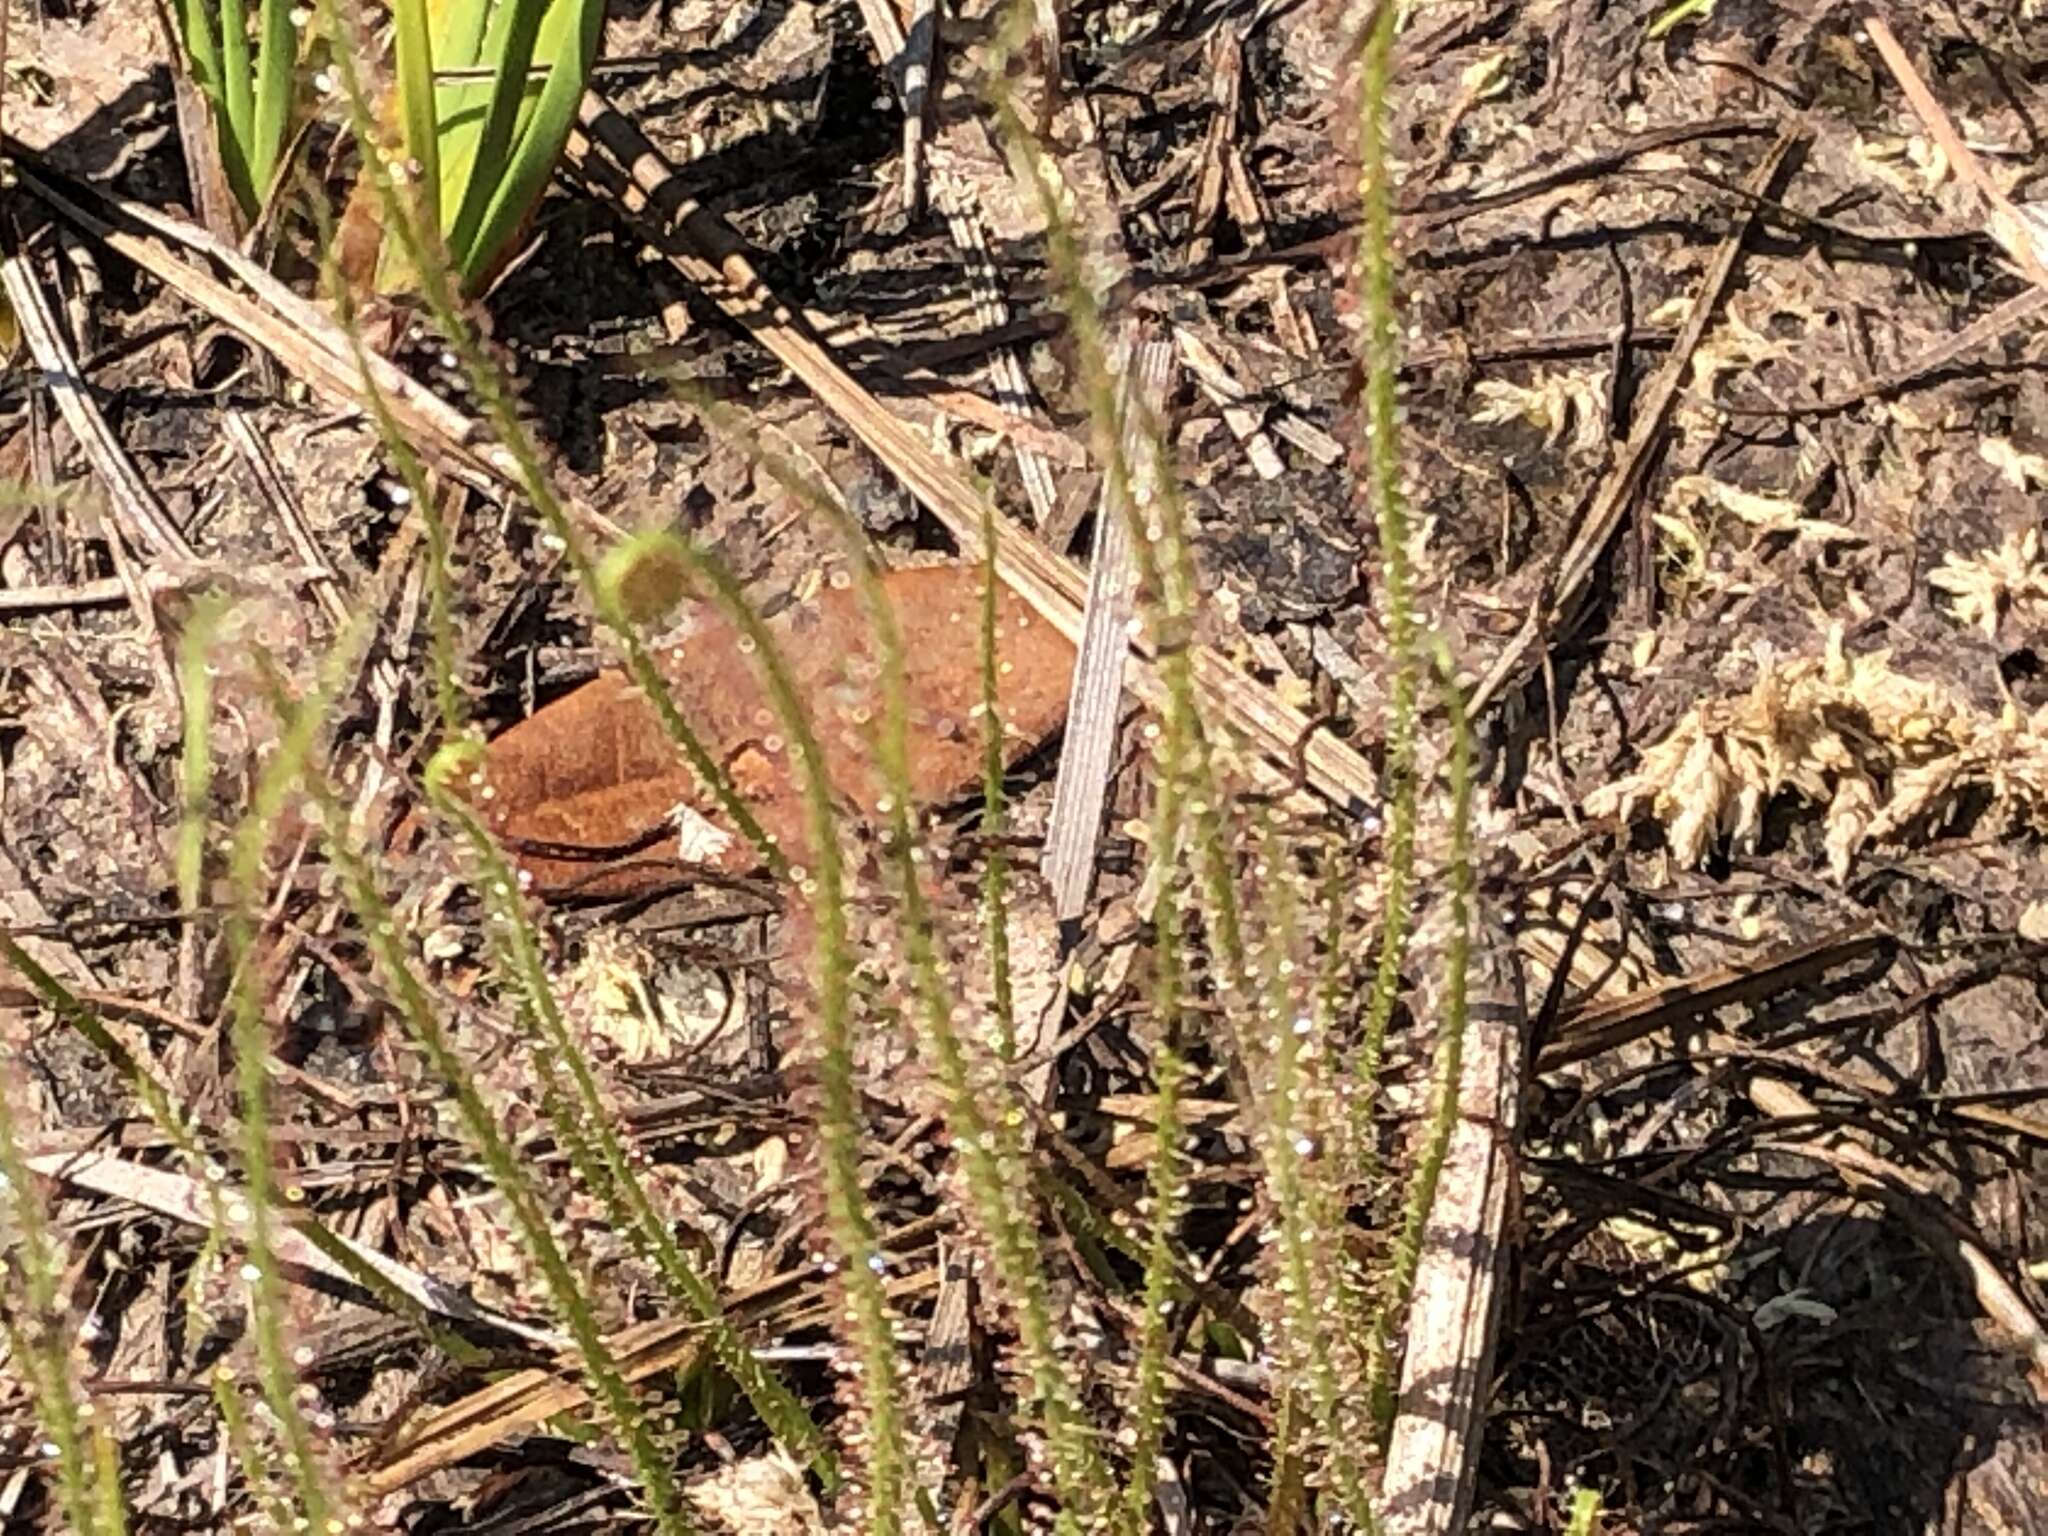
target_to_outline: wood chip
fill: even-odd
[[[1465,1529],[1471,1512],[1485,1413],[1491,1393],[1495,1342],[1506,1289],[1509,1247],[1519,1201],[1521,1112],[1527,1027],[1524,988],[1513,940],[1484,903],[1475,914],[1464,1070],[1438,1192],[1426,1223],[1408,1323],[1399,1407],[1388,1448],[1380,1515],[1388,1536],[1450,1536]]]
[[[1096,517],[1084,630],[1046,840],[1045,871],[1052,888],[1055,914],[1063,924],[1079,918],[1086,905],[1109,782],[1129,651],[1127,632],[1135,608],[1136,576],[1129,535],[1130,510],[1106,488]],[[1136,349],[1132,376],[1149,412],[1161,410],[1170,382],[1171,350],[1165,342],[1150,342]],[[1142,434],[1133,432],[1125,450],[1139,474],[1147,472]],[[1142,415],[1131,410],[1126,419],[1135,425]]]
[[[1182,361],[1212,401],[1220,405],[1222,416],[1233,435],[1244,445],[1253,468],[1262,480],[1273,481],[1284,475],[1285,467],[1255,411],[1241,404],[1248,392],[1231,376],[1222,361],[1202,339],[1185,327],[1175,327],[1174,339]]]

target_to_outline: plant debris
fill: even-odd
[[[623,671],[609,671],[494,738],[467,793],[511,852],[531,892],[546,899],[613,900],[673,888],[685,869],[739,876],[762,868],[763,853],[721,820],[717,798],[692,769],[655,709]],[[809,841],[802,779],[786,723],[772,704],[752,641],[706,604],[699,603],[649,649],[678,708],[766,834],[794,865],[804,864]],[[955,562],[891,571],[879,583],[894,612],[902,646],[909,781],[919,807],[943,804],[978,784],[982,770],[982,569],[977,563]],[[811,601],[785,610],[770,627],[820,749],[820,766],[842,803],[869,817],[887,801],[874,741],[883,713],[881,652],[861,594],[842,574]],[[1073,645],[1005,587],[997,593],[995,670],[998,709],[1012,756],[1042,742],[1064,719],[1074,660]]]
[[[2008,533],[1999,546],[1968,558],[1952,552],[1945,554],[1942,568],[1929,575],[1930,584],[1948,595],[1956,618],[1995,639],[2008,612],[2016,612],[2035,625],[2048,621],[2048,564],[2043,564],[2040,528],[2031,527]]]
[[[931,1519],[978,1533],[1051,1527],[1060,1469],[1036,1423],[1019,1314],[983,1237],[956,1097],[924,1051],[874,748],[882,700],[861,594],[765,457],[840,503],[870,535],[905,633],[918,885],[935,917],[946,996],[991,1102],[1012,1107],[1048,1316],[1103,1452],[1153,1493],[1129,1524],[1188,1535],[1308,1526],[1337,1486],[1287,1344],[1275,1152],[1306,1177],[1352,1164],[1274,1129],[1280,1050],[1237,997],[1208,920],[1214,897],[1159,873],[1157,664],[1105,667],[1067,902],[1048,899],[1051,762],[1032,747],[1060,729],[1083,612],[1114,641],[1130,616],[1083,609],[1090,536],[1116,490],[1049,208],[1067,207],[1108,341],[1169,354],[1155,414],[1198,586],[1188,644],[1226,794],[1189,800],[1183,840],[1223,836],[1255,944],[1292,926],[1310,942],[1247,973],[1314,1074],[1353,1046],[1403,828],[1382,802],[1387,725],[1405,694],[1364,460],[1356,18],[1294,5],[1025,7],[997,81],[1043,145],[1023,153],[988,107],[995,1],[610,7],[601,105],[467,315],[577,527],[669,529],[714,552],[760,606],[816,726],[849,852],[847,1050],[829,1053],[817,985],[821,906],[760,899],[758,852],[592,634],[591,609],[474,404],[448,397],[461,347],[411,304],[367,307],[360,360],[317,275],[333,251],[305,191],[339,202],[361,167],[330,89],[245,245],[206,216],[206,185],[184,153],[203,125],[145,0],[43,6],[7,59],[7,244],[33,364],[0,378],[0,923],[167,1089],[202,1155],[187,1159],[29,984],[0,985],[16,1135],[46,1197],[57,1328],[137,1529],[228,1530],[271,1518],[290,1473],[272,1406],[259,1400],[266,1314],[280,1324],[317,1445],[369,1495],[371,1523],[416,1529],[571,1530],[660,1516],[636,1493],[593,1357],[418,1030],[392,1027],[405,962],[498,1121],[638,1404],[706,1530],[860,1525],[873,1375],[850,1371],[847,1279],[885,1288]],[[1529,959],[1528,1033],[1468,974],[1467,1087],[1504,1058],[1486,1031],[1534,1053],[1460,1133],[1520,1129],[1503,1182],[1444,1190],[1437,1217],[1467,1217],[1434,1259],[1498,1277],[1498,1360],[1476,1355],[1488,1309],[1441,1308],[1401,1342],[1426,1378],[1403,1409],[1441,1432],[1381,1512],[1389,1536],[1438,1536],[1468,1492],[1474,1527],[1561,1531],[1575,1489],[1606,1500],[1601,1529],[2046,1531],[2040,1389],[2013,1341],[2042,1338],[2048,1140],[2048,292],[2021,215],[2041,195],[2042,5],[1505,0],[1379,8],[1400,18],[1391,127],[1400,482],[1410,508],[1417,627],[1441,638],[1468,694],[1485,807],[1470,910]],[[267,688],[304,683],[333,636],[369,632],[365,664],[339,683],[315,754],[364,827],[444,745],[434,673],[444,638],[460,692],[494,737],[469,790],[537,898],[516,972],[506,903],[449,899],[465,841],[421,809],[428,855],[376,864],[395,919],[367,924],[331,848],[287,813],[260,891],[228,879],[235,832],[263,782]],[[740,636],[709,608],[650,651],[678,707],[789,863],[815,867],[795,747]],[[1411,1156],[1427,1101],[1447,897],[1432,777],[1450,732],[1430,678],[1416,937],[1373,1102],[1389,1174]],[[980,578],[969,551],[991,502],[1017,592],[1001,594],[1000,691],[1012,781],[974,838],[949,838],[982,773]],[[251,1165],[246,1068],[265,1068],[277,1187],[292,1193],[284,1309],[267,1310],[245,1229],[208,1209]],[[0,1359],[0,1525],[69,1529],[17,1358]],[[773,1367],[853,1476],[836,1489],[734,1390],[704,1299]],[[821,1068],[846,1061],[848,1185],[873,1207],[869,1258],[822,1224]],[[219,634],[208,733],[188,729],[178,638],[210,588],[238,602]],[[315,1223],[488,1351],[481,1361],[336,1269],[315,1287]],[[1394,1235],[1378,1190],[1313,1234],[1325,1255],[1378,1275]],[[578,1129],[616,1131],[656,1216],[640,1229],[605,1198]],[[1302,792],[1233,800],[1241,733]],[[436,483],[409,486],[375,428],[367,379]],[[1160,1311],[1131,1282],[1161,1215],[1174,1239]],[[709,1297],[677,1290],[638,1238],[672,1234]],[[204,880],[182,896],[169,851],[204,818]],[[1184,1059],[1181,1136],[1159,1134],[1167,1046]],[[490,83],[434,55],[449,100]]]
[[[1671,733],[1647,749],[1638,768],[1588,795],[1584,808],[1591,814],[1630,816],[1643,807],[1664,823],[1673,856],[1680,865],[1698,866],[1723,837],[1754,847],[1770,799],[1789,790],[1822,810],[1830,869],[1841,880],[1864,845],[1930,822],[1969,788],[1985,790],[1996,814],[2037,831],[2048,829],[2048,707],[2027,719],[2011,709],[1993,717],[1945,687],[1896,672],[1886,649],[1849,658],[1839,629],[1831,631],[1824,656],[1758,660],[1758,676],[1746,695],[1698,703]]]

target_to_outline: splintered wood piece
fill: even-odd
[[[1104,807],[1114,771],[1113,758],[1129,660],[1128,631],[1136,600],[1137,571],[1131,548],[1128,497],[1138,490],[1127,484],[1120,495],[1116,477],[1105,477],[1095,524],[1084,627],[1046,837],[1044,869],[1052,889],[1056,916],[1064,923],[1081,916],[1095,870]],[[1126,450],[1147,475],[1157,471],[1146,457],[1146,439],[1136,426],[1142,414],[1159,412],[1170,382],[1172,356],[1169,344],[1152,340],[1130,349],[1132,368],[1123,375],[1126,397],[1141,391],[1146,412],[1131,411],[1126,418]]]
[[[1408,1322],[1399,1405],[1388,1448],[1380,1513],[1387,1536],[1452,1536],[1465,1529],[1472,1507],[1479,1448],[1491,1389],[1496,1338],[1506,1289],[1519,1193],[1521,1106],[1525,1070],[1526,1002],[1519,958],[1508,930],[1485,904],[1474,913],[1464,1067],[1438,1191],[1425,1226]],[[1418,1014],[1437,1013],[1441,1001],[1427,987],[1417,1002]]]
[[[730,826],[645,697],[623,672],[607,672],[496,737],[467,793],[540,897],[552,899],[620,899],[674,887],[685,868],[736,876],[761,868],[760,852]],[[888,573],[882,580],[902,641],[908,711],[909,778],[915,803],[929,807],[963,795],[980,781],[983,755],[980,717],[982,571],[977,563],[957,562]],[[809,851],[800,768],[745,636],[709,606],[698,605],[650,651],[684,720],[731,777],[741,799],[793,864],[802,865]],[[886,798],[873,740],[883,711],[880,649],[858,590],[827,588],[815,601],[780,614],[769,626],[818,741],[825,771],[842,805],[872,817]],[[1063,720],[1075,660],[1072,644],[1007,587],[997,587],[997,703],[1014,756],[1044,740]]]

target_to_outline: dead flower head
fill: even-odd
[[[1989,715],[1947,689],[1894,671],[1888,650],[1849,658],[1836,629],[1820,657],[1760,658],[1757,678],[1746,695],[1697,703],[1668,736],[1647,751],[1638,769],[1587,797],[1588,814],[1630,817],[1645,809],[1665,825],[1671,852],[1684,864],[1699,864],[1723,838],[1754,846],[1768,802],[1786,791],[1823,810],[1825,847],[1836,878],[1845,877],[1859,848],[1925,823],[1968,787],[1988,790],[1995,812],[2048,828],[2048,707],[2031,718]]]
[[[1955,617],[1994,638],[2006,613],[2037,608],[2042,619],[2048,619],[2048,566],[2043,563],[2039,527],[2028,527],[2022,531],[2008,532],[1997,549],[1985,549],[1972,559],[1950,552],[1944,556],[1943,565],[1928,577],[1932,586],[1949,595]]]

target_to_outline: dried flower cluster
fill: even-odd
[[[1930,584],[1949,595],[1958,621],[1980,628],[1988,637],[1996,638],[2002,620],[2011,612],[2030,622],[2048,623],[2048,563],[2043,563],[2040,530],[2032,527],[2007,534],[1997,549],[1985,549],[1972,559],[1952,552],[1945,555],[1942,567],[1929,575]]]
[[[1698,864],[1723,837],[1753,843],[1771,798],[1789,790],[1823,810],[1827,854],[1837,879],[1846,874],[1862,846],[1926,823],[1968,788],[1987,792],[1994,813],[2048,831],[2048,708],[2028,718],[2011,709],[1994,717],[1947,688],[1896,672],[1885,649],[1856,658],[1845,655],[1837,629],[1822,656],[1764,661],[1747,695],[1697,703],[1670,735],[1647,751],[1638,769],[1587,797],[1589,814],[1630,817],[1645,809],[1665,824],[1672,853],[1684,864]]]
[[[1472,390],[1479,403],[1470,418],[1479,425],[1523,422],[1544,432],[1546,446],[1556,446],[1570,431],[1572,453],[1588,453],[1599,449],[1607,429],[1606,409],[1601,398],[1606,385],[1606,374],[1543,371],[1525,386],[1505,379],[1482,379]]]

